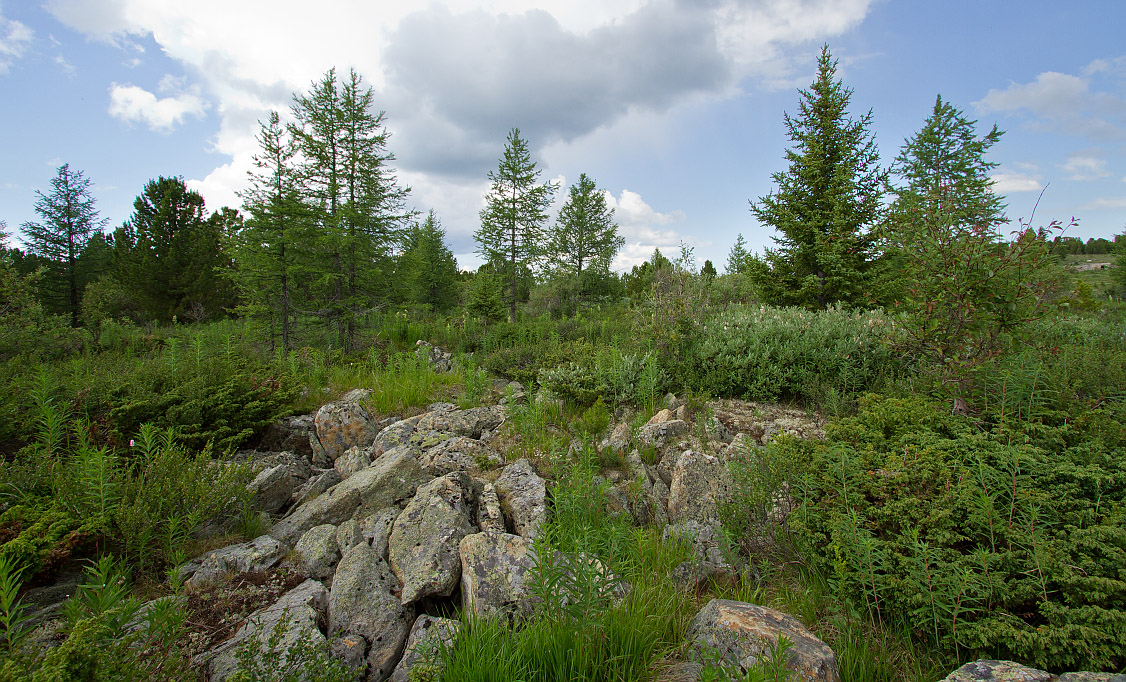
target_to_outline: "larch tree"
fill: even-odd
[[[456,260],[445,241],[445,232],[432,209],[422,222],[409,228],[405,234],[403,251],[399,258],[399,276],[405,287],[405,298],[411,302],[430,306],[434,310],[445,311],[457,304],[458,296],[458,272]]]
[[[614,221],[614,210],[607,205],[605,192],[597,189],[596,183],[583,172],[578,182],[570,187],[568,198],[560,209],[557,219],[548,236],[547,251],[550,268],[558,275],[573,283],[580,301],[596,281],[608,274],[614,257],[624,244],[624,238],[618,234],[618,226]]]
[[[51,182],[51,190],[47,193],[36,190],[35,210],[42,222],[25,222],[20,226],[24,241],[31,253],[47,259],[49,265],[46,279],[47,289],[60,299],[59,308],[68,314],[72,326],[78,327],[81,293],[84,283],[80,274],[79,259],[88,242],[101,231],[107,221],[99,218],[94,199],[90,191],[91,181],[80,171],[71,169],[69,164],[62,164]]]
[[[486,206],[480,213],[481,224],[474,236],[478,246],[478,252],[487,262],[497,261],[504,264],[503,276],[509,290],[508,301],[508,320],[514,322],[520,274],[524,269],[535,269],[543,257],[546,232],[547,211],[558,187],[552,183],[539,183],[540,171],[531,159],[527,141],[521,138],[518,129],[513,128],[508,135],[504,152],[496,171],[489,171],[488,178],[493,183],[486,199]]]
[[[750,259],[748,272],[768,303],[820,309],[834,302],[853,303],[864,300],[877,252],[873,229],[880,215],[884,172],[878,167],[878,152],[871,127],[872,111],[855,120],[847,113],[852,94],[836,77],[837,63],[825,45],[819,58],[816,78],[809,90],[800,90],[799,115],[784,118],[791,146],[786,152],[789,168],[771,175],[776,187],[770,194],[751,203],[751,211],[757,219],[781,233],[774,240],[778,248],[766,250],[763,259]]]

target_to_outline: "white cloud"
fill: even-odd
[[[54,61],[68,77],[72,77],[76,74],[77,70],[73,65],[69,63],[63,55],[60,54],[55,57]]]
[[[1126,198],[1099,198],[1080,207],[1083,210],[1095,210],[1112,209],[1117,210],[1122,209],[1126,209]]]
[[[685,220],[686,215],[680,210],[663,213],[656,210],[637,193],[624,188],[616,198],[611,192],[605,192],[608,207],[614,210],[614,218],[619,228],[619,235],[624,238],[625,244],[613,262],[613,268],[618,271],[624,271],[649,259],[655,249],[660,249],[670,260],[677,257],[682,243],[691,246],[701,245],[692,237],[686,236],[669,226]]]
[[[1074,181],[1087,181],[1105,179],[1113,174],[1108,170],[1106,159],[1097,156],[1097,149],[1093,152],[1081,152],[1071,155],[1062,166],[1063,170],[1070,174],[1067,179]]]
[[[132,123],[142,123],[154,131],[167,132],[183,121],[186,116],[202,117],[207,109],[207,105],[198,93],[198,88],[172,96],[160,98],[148,91],[136,86],[113,83],[109,90],[110,99],[109,114],[124,121]],[[162,80],[162,93],[165,82]]]
[[[33,38],[33,31],[27,25],[15,20],[5,18],[0,7],[0,74],[7,74],[12,63],[22,57]]]
[[[1034,174],[1017,172],[996,172],[991,176],[994,191],[999,194],[1041,191],[1044,186],[1039,176]]]

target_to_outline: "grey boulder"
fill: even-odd
[[[533,539],[538,536],[540,528],[546,522],[546,482],[535,471],[530,461],[524,458],[505,467],[501,475],[493,484],[498,496],[501,508],[516,534],[529,539]]]

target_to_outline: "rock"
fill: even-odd
[[[365,540],[376,552],[379,557],[386,561],[388,557],[388,545],[394,522],[402,510],[396,507],[389,507],[373,513],[364,519],[361,525],[361,531]]]
[[[289,467],[283,464],[279,464],[261,471],[247,487],[252,497],[251,507],[253,511],[275,513],[290,503],[292,496],[298,485],[298,479]]]
[[[1126,682],[1126,675],[1110,673],[1088,672],[1072,672],[1064,673],[1058,677],[1047,672],[1033,668],[1011,661],[982,659],[964,665],[945,677],[942,682],[1089,682]]]
[[[333,638],[329,641],[331,657],[341,662],[355,673],[354,679],[359,679],[367,669],[366,652],[369,644],[363,636],[353,633],[348,633]]]
[[[338,524],[358,513],[386,508],[410,498],[420,484],[429,479],[408,450],[401,448],[386,454],[369,467],[357,473],[315,498],[294,509],[288,516],[270,529],[269,535],[286,544],[292,543],[311,527],[327,523]]]
[[[329,523],[311,528],[303,534],[294,548],[294,562],[298,570],[307,577],[319,579],[327,579],[333,575],[334,568],[340,559],[341,555],[341,549],[336,539],[337,527]]]
[[[673,582],[690,592],[699,593],[708,588],[711,583],[729,582],[735,579],[735,573],[728,563],[718,564],[710,561],[688,560],[677,565],[672,571],[670,576]]]
[[[335,460],[333,467],[340,475],[341,479],[346,479],[354,473],[368,467],[372,462],[372,458],[370,448],[358,447],[351,447]]]
[[[258,449],[268,451],[290,451],[308,458],[312,458],[311,437],[314,432],[314,414],[285,417],[269,425],[259,442]]]
[[[344,555],[337,569],[329,597],[329,635],[354,634],[362,636],[370,646],[366,658],[369,665],[368,678],[380,682],[388,678],[400,656],[414,616],[413,608],[402,605],[396,594],[399,584],[389,566],[367,544],[359,544],[349,549]]]
[[[377,458],[387,452],[409,444],[419,418],[410,419],[397,421],[382,429],[377,435],[371,447],[372,456]]]
[[[461,592],[464,612],[480,618],[500,615],[513,620],[521,620],[532,614],[532,604],[528,597],[528,584],[534,564],[534,557],[530,542],[521,536],[504,533],[487,532],[468,535],[462,539],[459,545],[459,553],[461,561]]]
[[[435,402],[427,406],[426,412],[450,412],[454,411],[458,408],[454,403],[446,402]]]
[[[700,682],[703,680],[704,666],[697,662],[675,662],[664,665],[656,672],[656,676],[653,678],[654,682]]]
[[[716,521],[703,523],[693,520],[668,525],[663,529],[662,541],[677,539],[690,545],[697,563],[709,563],[728,570],[734,570],[733,562],[741,562],[741,557],[729,543],[721,525]]]
[[[364,543],[366,541],[359,521],[353,518],[343,522],[337,527],[335,538],[342,553],[356,544]]]
[[[407,639],[402,658],[391,676],[391,682],[410,682],[414,680],[439,680],[444,667],[440,650],[452,648],[455,644],[460,627],[460,621],[421,614],[416,620]],[[412,677],[411,672],[417,667],[421,668]],[[420,675],[423,667],[426,671],[427,675]]]
[[[693,520],[704,524],[719,520],[719,507],[731,501],[733,479],[725,463],[715,456],[689,450],[681,454],[673,471],[668,500],[668,514],[670,522],[677,523]]]
[[[279,663],[284,664],[289,649],[303,640],[320,645],[326,640],[316,625],[327,609],[327,594],[323,584],[314,580],[306,580],[272,605],[251,614],[231,638],[214,649],[206,656],[205,671],[210,682],[221,682],[231,676],[239,667],[237,655],[240,647],[252,641],[261,642],[265,654],[265,643],[276,633],[281,634],[277,647],[281,657]]]
[[[317,497],[332,487],[339,483],[344,479],[336,469],[321,470],[321,472],[310,477],[307,482],[293,493],[293,507],[297,507]]]
[[[416,354],[421,358],[425,359],[433,370],[438,373],[445,373],[453,370],[452,354],[444,349],[433,345],[423,340],[418,340],[416,343]]]
[[[472,481],[465,473],[453,472],[420,487],[415,496],[396,519],[389,540],[388,553],[390,564],[402,586],[402,604],[410,604],[425,597],[436,596],[449,596],[458,585],[461,567],[458,546],[462,538],[477,531],[471,523],[476,514],[476,490]]]
[[[665,408],[671,412],[675,412],[680,407],[686,404],[674,394],[669,393],[665,395],[663,400]]]
[[[714,416],[708,416],[705,422],[705,433],[710,440],[727,443],[731,443],[733,439],[733,435],[723,422]]]
[[[466,410],[458,410],[451,412],[431,412],[423,415],[416,426],[419,431],[433,431],[446,432],[469,438],[479,439],[483,430],[493,431],[502,423],[504,414],[503,408],[493,407],[479,407]]]
[[[233,573],[260,572],[272,567],[277,564],[285,553],[285,548],[274,538],[264,535],[247,542],[229,546],[208,553],[199,561],[199,568],[186,577],[188,584],[197,587],[222,581],[229,575]]]
[[[1059,682],[1126,682],[1126,674],[1118,673],[1120,674],[1083,671],[1085,672],[1070,672],[1061,674],[1058,679]]]
[[[505,523],[498,496],[493,485],[489,483],[484,483],[478,501],[478,512],[476,522],[481,532],[493,531],[502,533],[506,532]]]
[[[668,522],[668,514],[667,510],[669,494],[668,488],[656,470],[643,462],[639,453],[635,451],[626,458],[626,468],[630,481],[626,484],[630,492],[629,499],[629,508],[636,522],[640,525],[655,525],[663,528]]]
[[[674,439],[688,432],[688,424],[682,420],[673,419],[668,421],[644,425],[638,432],[638,441],[640,445],[661,449]]]
[[[619,423],[614,427],[609,436],[600,443],[600,448],[602,451],[622,455],[628,451],[632,433],[629,423]]]
[[[525,458],[505,467],[501,475],[494,483],[502,511],[517,534],[530,540],[536,538],[540,528],[546,520],[546,483],[535,471],[530,461]]]
[[[663,424],[674,419],[674,412],[675,408],[671,409],[663,409],[654,414],[648,421],[645,426],[657,425],[658,424]]]
[[[687,422],[688,418],[688,410],[686,405],[681,405],[675,410],[674,415],[675,419]]]
[[[359,403],[366,393],[350,392],[341,400],[326,404],[319,409],[314,419],[315,430],[310,443],[315,461],[333,462],[352,446],[370,446],[375,440],[377,433],[374,421],[368,412]]]
[[[797,679],[803,682],[839,682],[840,678],[835,654],[826,644],[812,634],[796,619],[786,614],[756,605],[736,601],[713,599],[691,620],[686,637],[689,642],[690,658],[704,662],[717,655],[719,664],[738,674],[743,674],[771,656],[780,636],[784,635],[793,644],[788,653],[787,667],[796,673]]]
[[[456,436],[424,451],[418,458],[421,465],[430,475],[439,476],[455,471],[465,472],[473,475],[500,467],[504,462],[504,458],[495,450],[477,440],[461,436]]]
[[[504,385],[499,392],[501,397],[498,402],[502,405],[507,405],[526,404],[528,400],[525,386],[519,382],[511,381]]]

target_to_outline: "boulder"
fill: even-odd
[[[455,471],[465,472],[473,475],[496,468],[504,464],[504,457],[495,450],[477,440],[461,436],[456,436],[425,450],[418,458],[421,465],[430,475],[439,476]]]
[[[493,431],[500,425],[504,417],[503,407],[479,407],[466,410],[457,410],[450,412],[431,412],[423,415],[416,426],[419,431],[435,431],[446,432],[469,438],[479,439],[483,430]]]
[[[477,532],[471,520],[476,516],[477,495],[473,481],[465,473],[453,472],[420,487],[414,497],[396,519],[389,539],[388,552],[390,564],[402,586],[401,600],[403,604],[410,604],[422,598],[433,596],[449,596],[458,585],[461,567],[458,546],[464,536]]]
[[[1091,672],[1069,672],[1061,674],[1058,678],[1051,673],[1026,666],[1012,661],[983,659],[968,663],[959,668],[943,679],[942,682],[1102,682],[1126,682],[1126,675],[1122,674]]]
[[[389,566],[367,544],[359,544],[349,549],[342,558],[336,572],[329,597],[329,635],[359,635],[370,645],[365,657],[369,665],[368,679],[380,682],[389,678],[401,654],[414,617],[414,607],[403,606],[396,594],[399,584]]]
[[[326,469],[314,474],[293,494],[293,507],[298,507],[308,501],[317,497],[344,479],[336,469]]]
[[[688,426],[685,421],[677,419],[662,422],[648,424],[639,429],[637,437],[639,444],[658,449],[662,449],[674,439],[688,432]]]
[[[363,636],[353,633],[348,633],[332,638],[329,642],[329,650],[332,658],[344,664],[349,670],[353,671],[353,679],[361,679],[367,667],[366,654],[369,644]]]
[[[675,412],[677,409],[685,404],[683,400],[679,399],[676,395],[670,392],[665,395],[663,401],[665,408],[671,412]]]
[[[638,525],[655,525],[663,528],[668,522],[668,504],[669,492],[668,488],[656,470],[643,462],[639,453],[635,451],[626,458],[626,469],[629,479],[626,484],[628,491],[629,509]]]
[[[342,399],[325,405],[318,410],[314,419],[314,431],[310,440],[314,461],[333,462],[351,447],[372,445],[377,435],[375,422],[359,401],[366,397],[366,393],[351,392]]]
[[[730,544],[720,524],[716,521],[702,523],[694,520],[689,520],[665,526],[662,537],[665,542],[675,539],[682,541],[690,546],[695,557],[694,563],[709,563],[730,570],[734,570],[733,562],[740,562],[741,557]]]
[[[327,593],[320,581],[306,580],[272,605],[255,612],[248,617],[232,637],[211,651],[205,658],[204,670],[210,682],[223,682],[239,669],[238,652],[241,647],[253,641],[261,643],[264,654],[267,641],[276,634],[280,635],[276,650],[280,656],[279,664],[284,665],[288,650],[303,640],[315,645],[324,643],[325,639],[317,626],[318,621],[322,620],[327,608]]]
[[[731,582],[737,576],[728,563],[718,564],[710,561],[688,560],[675,566],[670,575],[672,581],[687,591],[695,593],[699,593],[706,589],[713,583]]]
[[[666,408],[659,411],[652,416],[644,426],[650,426],[665,423],[674,419],[675,419],[675,408],[671,409]]]
[[[382,429],[377,435],[371,447],[372,457],[378,457],[387,452],[403,446],[409,445],[411,437],[415,430],[415,425],[420,417],[410,419],[397,421]]]
[[[530,461],[525,458],[505,467],[501,475],[494,484],[502,510],[515,533],[530,540],[536,538],[540,528],[546,520],[546,483],[535,471]]]
[[[314,414],[285,417],[269,425],[259,442],[258,449],[266,451],[290,451],[308,458],[312,458],[311,437],[314,432]]]
[[[717,660],[719,665],[740,676],[772,656],[782,634],[790,641],[791,647],[787,653],[787,668],[795,673],[795,679],[801,682],[839,682],[840,678],[836,658],[831,648],[811,633],[792,616],[757,605],[734,601],[713,599],[691,620],[686,637],[689,643],[689,659],[705,662]]]
[[[416,343],[416,353],[418,357],[424,359],[435,373],[446,373],[453,370],[452,353],[423,340],[418,340]]]
[[[459,545],[459,553],[461,561],[461,586],[463,609],[465,613],[481,618],[499,615],[515,620],[520,620],[530,615],[533,606],[529,598],[528,589],[534,565],[534,556],[530,542],[521,536],[504,533],[487,532],[468,535],[462,539]]]
[[[725,463],[718,457],[689,450],[681,454],[673,471],[668,500],[668,514],[670,522],[679,523],[692,520],[703,524],[718,522],[720,506],[731,502],[733,482],[731,474]]]
[[[505,523],[498,496],[494,487],[491,483],[484,482],[478,500],[478,510],[476,523],[481,532],[493,531],[502,533],[506,532]]]
[[[277,564],[285,553],[285,547],[274,538],[264,535],[247,542],[231,545],[211,552],[189,565],[198,564],[198,569],[189,569],[181,573],[181,577],[186,577],[188,584],[197,587],[223,581],[231,574],[236,573],[258,572],[266,570]]]
[[[452,648],[455,644],[460,627],[460,621],[426,615],[420,615],[412,627],[405,646],[402,658],[391,676],[391,682],[408,682],[420,680],[439,680],[444,667],[440,650]],[[412,678],[412,672],[417,669]],[[421,674],[424,669],[426,674]]]
[[[291,502],[292,497],[299,484],[299,480],[290,467],[284,464],[279,464],[272,467],[262,470],[247,487],[250,492],[252,501],[251,506],[252,510],[257,512],[276,513]]]
[[[299,572],[308,577],[319,579],[327,579],[333,575],[334,569],[341,556],[341,549],[336,539],[337,527],[330,524],[324,524],[312,528],[305,532],[294,547],[294,563]]]
[[[315,498],[294,509],[289,515],[270,529],[269,534],[276,539],[287,544],[294,542],[308,529],[321,524],[338,524],[358,513],[381,509],[401,502],[413,496],[418,486],[425,482],[428,478],[409,451],[401,448],[381,457],[371,466],[357,473]]]
[[[348,449],[334,461],[333,467],[340,475],[341,479],[346,479],[354,473],[368,467],[372,462],[372,455],[369,447],[361,447],[355,446]]]
[[[631,426],[627,423],[619,423],[614,427],[609,436],[600,443],[600,449],[605,452],[623,455],[628,451],[632,434]]]
[[[354,545],[365,542],[365,538],[359,521],[353,518],[343,522],[337,527],[335,537],[341,552],[342,553]]]
[[[401,511],[398,507],[387,507],[367,516],[361,523],[361,532],[365,540],[376,552],[379,557],[386,561],[388,557],[388,544],[394,523]]]

